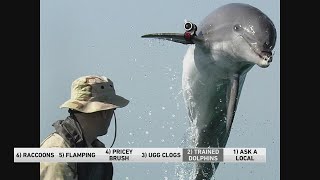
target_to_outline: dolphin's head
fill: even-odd
[[[217,9],[210,14],[203,20],[198,29],[197,26],[190,22],[185,22],[185,28],[186,32],[184,34],[178,33],[162,33],[148,34],[141,37],[148,38],[156,38],[168,40],[184,44],[197,44],[210,50],[212,54],[217,53],[223,54],[234,59],[251,64],[256,64],[261,67],[268,67],[272,61],[272,51],[276,42],[276,30],[272,21],[260,10],[250,5],[237,3],[231,3],[223,6]],[[195,32],[198,30],[199,33]]]
[[[250,63],[256,64],[261,67],[268,67],[272,61],[272,51],[275,45],[276,39],[276,30],[272,21],[260,10],[252,6],[245,4],[233,3],[221,7],[216,10],[207,16],[202,22],[199,33],[198,38],[204,39],[205,45],[213,50],[219,50],[230,55],[236,59]]]

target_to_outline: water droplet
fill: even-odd
[[[130,131],[129,135],[132,136],[133,135]]]
[[[174,128],[170,127],[169,129],[172,130]]]
[[[166,140],[162,139],[161,138],[161,142],[164,142]]]
[[[164,108],[166,107],[162,107],[162,110],[166,109]]]
[[[161,127],[164,128],[164,126]]]
[[[130,178],[128,177],[126,177],[127,180]]]
[[[147,132],[146,130],[145,134],[149,134],[148,130]]]
[[[174,88],[170,86],[169,89],[172,90]]]
[[[152,114],[150,110],[148,114],[151,115]]]
[[[172,117],[175,117],[175,114],[172,114]]]
[[[164,177],[164,180],[168,180],[168,177]]]
[[[174,137],[173,133],[172,136],[173,137]]]
[[[140,116],[137,118],[142,119],[142,117]]]
[[[153,142],[151,141],[153,140],[149,140],[149,143]]]

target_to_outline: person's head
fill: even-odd
[[[81,126],[85,131],[86,132],[90,131],[91,134],[95,136],[100,136],[105,135],[108,131],[109,126],[112,119],[113,115],[115,109],[107,109],[109,110],[105,110],[89,113],[85,113],[77,111],[71,110],[71,113],[75,116],[77,120],[81,125]]]
[[[103,76],[89,75],[91,76],[83,76],[79,78],[74,81],[71,86],[71,98],[60,106],[60,108],[69,108],[83,127],[91,130],[89,131],[95,131],[96,135],[99,136],[106,134],[115,109],[125,107],[129,102],[128,100],[118,95],[116,95],[113,83],[111,80]]]

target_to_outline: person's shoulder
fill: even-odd
[[[43,148],[50,148],[54,147],[63,148],[68,148],[70,147],[68,143],[64,140],[64,138],[57,133],[54,132],[49,135],[41,142],[40,147]]]

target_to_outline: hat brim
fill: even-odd
[[[91,113],[99,111],[112,109],[125,107],[129,102],[129,100],[117,95],[115,95],[111,97],[108,97],[108,99],[104,101],[82,101],[71,99],[70,99],[61,105],[60,108],[68,108],[72,109],[85,113]]]

